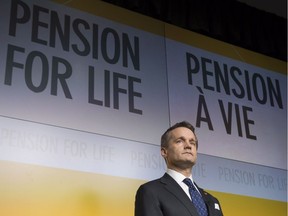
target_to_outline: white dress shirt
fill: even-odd
[[[190,199],[191,199],[188,186],[182,181],[186,178],[187,178],[187,177],[180,173],[176,171],[171,169],[167,169],[166,173],[170,175],[180,186],[185,192]],[[190,178],[193,184],[199,193],[200,193],[197,187],[194,183],[192,176],[192,175],[188,178]]]

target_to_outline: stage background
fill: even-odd
[[[193,176],[201,187],[205,188],[220,200],[225,215],[287,215],[287,80],[286,63],[272,58],[203,36],[100,1],[85,0],[61,1],[15,1],[5,0],[0,2],[0,39],[1,43],[0,54],[0,160],[0,214],[4,216],[69,215],[95,215],[99,216],[116,215],[133,215],[135,193],[140,184],[163,175],[166,168],[160,153],[160,136],[168,127],[178,121],[187,120],[195,125],[199,143],[199,160],[193,171]]]

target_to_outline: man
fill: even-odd
[[[198,140],[195,134],[195,128],[189,123],[184,121],[176,124],[169,128],[161,137],[161,154],[165,160],[167,167],[167,172],[159,179],[148,182],[140,186],[136,194],[135,203],[135,216],[203,216],[221,216],[223,215],[219,201],[213,196],[197,186],[193,181],[192,174],[192,168],[195,164],[197,159]]]

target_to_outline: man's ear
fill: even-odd
[[[166,158],[167,154],[167,150],[163,147],[161,149],[161,154],[163,158]]]

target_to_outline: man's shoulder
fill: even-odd
[[[173,182],[173,180],[169,175],[165,173],[162,177],[152,180],[148,181],[144,183],[139,187],[144,188],[158,188],[162,186],[164,186],[172,180]]]
[[[141,185],[141,187],[154,187],[159,185],[160,183],[161,185],[161,178],[157,178],[159,179],[154,179],[146,182]]]
[[[153,194],[157,193],[156,191],[162,190],[163,187],[161,185],[161,178],[157,179],[156,179],[148,181],[140,185],[137,191],[137,195],[140,196],[149,194]]]
[[[166,173],[161,177],[153,180],[151,180],[143,184],[148,185],[153,185],[157,184],[162,183],[166,184],[172,181],[175,181],[171,176]]]

